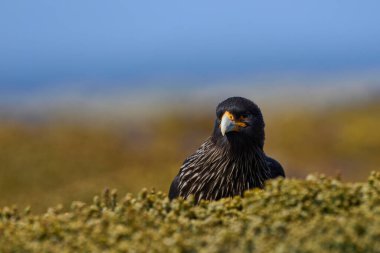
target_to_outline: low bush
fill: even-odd
[[[33,214],[29,209],[20,212],[15,208],[0,208],[0,252],[346,252],[380,252],[380,172],[373,172],[365,183],[344,183],[336,179],[310,175],[305,180],[287,179],[279,179],[268,182],[264,190],[256,189],[246,192],[244,198],[238,197],[209,202],[202,202],[196,207],[192,199],[184,200],[180,199],[170,202],[165,194],[153,191],[143,190],[136,196],[128,194],[118,201],[116,191],[105,191],[101,197],[94,197],[93,203],[73,202],[68,211],[61,206],[50,208],[42,215]]]

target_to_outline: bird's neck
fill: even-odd
[[[262,145],[257,144],[254,140],[247,140],[240,138],[232,137],[228,137],[224,138],[211,138],[211,142],[219,149],[223,151],[223,153],[227,154],[228,156],[236,158],[245,157],[251,158],[251,155],[254,153],[265,155],[263,149]]]

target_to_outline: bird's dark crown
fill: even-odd
[[[216,117],[214,131],[212,137],[213,141],[218,145],[222,147],[229,147],[239,152],[241,150],[247,150],[247,147],[258,147],[263,149],[265,136],[264,129],[265,126],[262,114],[260,108],[255,103],[248,99],[241,97],[230,97],[219,104],[216,109]],[[241,128],[237,131],[228,132],[223,137],[220,126],[222,118],[226,112],[231,113],[235,119],[242,119],[242,122],[247,126]]]

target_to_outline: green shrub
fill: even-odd
[[[380,252],[380,173],[374,171],[365,183],[346,183],[322,176],[308,176],[306,180],[280,179],[269,182],[264,190],[255,189],[247,192],[244,198],[238,197],[211,202],[202,202],[196,207],[191,199],[185,201],[181,199],[170,202],[164,193],[144,190],[135,197],[129,194],[117,201],[116,192],[105,191],[102,197],[95,197],[92,204],[73,202],[69,211],[60,206],[50,209],[42,215],[33,215],[29,209],[22,212],[14,208],[3,207],[0,212],[0,252]]]

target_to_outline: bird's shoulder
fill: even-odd
[[[207,139],[194,153],[186,158],[181,167],[180,170],[181,171],[184,169],[188,168],[191,164],[203,157],[207,151],[208,150],[210,149],[213,144],[210,139]]]
[[[267,156],[266,158],[266,162],[268,166],[270,169],[271,178],[275,178],[281,176],[281,177],[285,177],[285,173],[283,168],[281,164],[276,160],[272,158]]]
[[[179,174],[174,178],[171,184],[169,191],[169,199],[173,199],[178,197],[180,192],[180,187],[181,175],[185,174],[186,172],[190,172],[191,168],[193,167],[192,164],[197,163],[195,162],[202,158],[203,157],[207,149],[209,149],[212,144],[210,140],[211,139],[207,139],[193,154],[187,157],[180,168]]]

